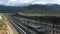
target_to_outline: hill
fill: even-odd
[[[22,7],[22,11],[27,12],[31,12],[42,13],[60,13],[60,9],[54,8],[52,6],[42,5],[29,5],[31,6],[27,6],[23,8]]]
[[[56,9],[58,8],[54,7],[55,5],[50,6],[46,5],[41,5],[35,4],[35,5],[23,6],[24,7],[17,6],[11,7],[13,6],[6,6],[0,5],[0,12],[6,13],[15,12],[30,12],[43,13],[58,13],[56,14],[60,13],[60,9]]]

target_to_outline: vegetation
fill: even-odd
[[[0,20],[0,26],[1,28],[4,24],[2,20]]]
[[[24,13],[21,15],[26,16],[51,16],[60,17],[60,14],[47,14],[46,12],[46,14],[34,13]]]

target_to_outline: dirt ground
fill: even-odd
[[[7,30],[5,25],[2,27],[0,27],[0,34],[7,34],[6,30]]]
[[[0,22],[0,34],[7,34],[7,25],[5,23],[4,17],[3,19],[1,13],[0,15],[0,19],[1,17]]]

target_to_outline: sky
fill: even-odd
[[[20,6],[25,5],[36,4],[50,4],[48,3],[55,4],[59,4],[60,6],[60,0],[0,0],[0,5],[12,6]]]

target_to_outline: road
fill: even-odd
[[[53,28],[53,24],[46,22],[42,22],[42,28],[45,28],[47,31],[48,29],[54,31],[52,30],[60,32],[60,25],[56,25],[55,27],[57,28]],[[29,21],[29,23],[36,23],[37,24],[38,22],[38,26],[41,26],[41,22],[40,21],[36,21],[34,20],[21,17],[18,17],[14,16],[16,20],[18,19],[20,19],[18,20],[25,24]],[[17,19],[16,19],[16,18],[17,18]]]
[[[20,34],[40,34],[28,28],[22,24],[12,18],[9,14],[5,14],[6,16],[15,28],[19,33]],[[46,29],[44,30],[48,30],[48,29],[52,31],[54,30],[55,31],[60,32],[60,29],[58,28],[53,28],[53,24],[42,22],[42,27]],[[60,25],[56,25],[56,27],[59,26],[60,28]],[[34,22],[37,22],[33,20],[32,20]],[[27,18],[26,20],[28,20]],[[21,19],[21,18],[20,17],[20,19]],[[40,23],[40,25],[41,25],[41,24]],[[31,20],[30,20],[30,21],[31,21]]]
[[[15,28],[18,32],[20,34],[26,34],[15,22],[13,19],[6,15],[6,16],[11,23]]]
[[[8,14],[5,14],[5,15],[15,28],[18,32],[20,34],[39,34],[34,31],[28,28],[22,24],[21,24],[15,20],[11,18]]]

